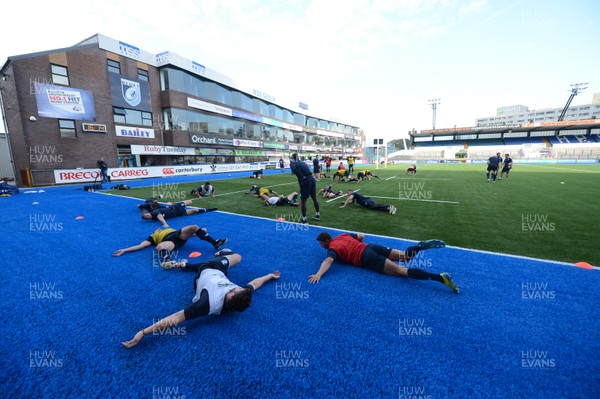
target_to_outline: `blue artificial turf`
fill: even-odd
[[[463,291],[458,296],[439,283],[395,278],[336,263],[317,285],[308,284],[308,276],[316,272],[325,254],[314,238],[323,229],[217,212],[173,219],[169,222],[175,229],[192,223],[206,228],[215,238],[229,237],[228,246],[243,255],[242,263],[231,270],[228,277],[239,285],[277,269],[283,274],[279,281],[269,283],[255,293],[252,305],[247,311],[185,322],[165,335],[149,336],[129,351],[119,344],[155,321],[187,306],[193,297],[193,273],[159,268],[150,249],[112,258],[112,251],[142,242],[159,224],[140,219],[134,199],[84,192],[76,185],[0,199],[3,211],[2,256],[0,301],[5,316],[0,347],[2,397],[85,398],[253,398],[403,398],[418,397],[443,398],[592,398],[600,396],[600,336],[599,331],[600,275],[597,270],[585,270],[561,264],[452,248],[423,251],[415,264],[431,272],[451,272]],[[193,238],[177,253],[182,259],[195,250],[204,253],[198,260],[210,259],[211,245]],[[404,249],[412,242],[392,238],[367,236],[367,241]],[[151,180],[126,183],[132,187],[151,184]]]

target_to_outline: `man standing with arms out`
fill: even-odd
[[[384,274],[419,280],[431,280],[439,282],[449,287],[456,295],[460,292],[458,286],[454,283],[450,274],[446,273],[436,274],[427,272],[423,270],[414,268],[408,268],[398,265],[394,261],[408,262],[422,250],[445,247],[445,243],[440,240],[431,240],[419,242],[416,246],[409,247],[406,252],[374,244],[364,244],[364,235],[360,233],[342,234],[334,238],[327,232],[323,232],[318,235],[317,240],[322,248],[327,249],[327,256],[321,265],[317,273],[309,276],[309,283],[318,283],[323,275],[327,272],[334,261],[338,261],[369,269]]]
[[[498,152],[496,156],[493,156],[488,159],[487,166],[488,164],[486,176],[489,183],[490,179],[490,171],[491,173],[493,182],[497,181],[496,180],[497,175],[499,166],[502,164],[502,158],[499,152]]]
[[[298,154],[294,152],[290,165],[291,171],[298,179],[300,190],[302,219],[300,223],[307,224],[307,210],[306,203],[309,197],[312,199],[314,204],[316,213],[313,219],[320,220],[320,209],[316,193],[316,180],[312,175],[308,166],[302,161],[298,160]]]
[[[513,161],[510,157],[509,154],[505,154],[505,158],[503,163],[504,165],[501,172],[500,177],[497,179],[501,179],[504,173],[506,172],[506,179],[508,179],[510,170],[511,170],[513,165]]]
[[[348,169],[350,173],[351,174],[352,174],[354,170],[355,158],[356,157],[352,156],[352,155],[347,158],[348,165]]]

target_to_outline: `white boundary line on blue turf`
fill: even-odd
[[[577,268],[574,264],[560,261],[536,258],[519,255],[506,254],[502,253],[482,250],[453,246],[445,246],[448,248],[480,253],[499,256],[549,263]],[[283,222],[268,218],[255,216],[238,214],[224,211],[218,211],[218,212],[237,216],[270,221],[278,223],[283,223]],[[417,243],[418,241],[402,238],[369,233],[362,233],[370,236],[396,240],[400,240]],[[319,228],[344,232],[350,232],[347,230],[313,224],[309,224],[308,226],[314,228]],[[586,270],[595,270],[600,271],[600,268],[594,267],[594,269],[583,269]],[[285,223],[292,223],[299,224],[301,223],[285,221]]]
[[[415,201],[424,202],[448,203],[451,204],[459,204],[459,202],[452,201],[438,200],[417,199],[405,198],[386,197],[382,196],[371,196],[371,198],[379,198],[397,200]]]
[[[520,255],[515,255],[476,249],[454,246],[446,246],[446,248],[458,249],[459,250],[506,257],[520,259],[549,263],[577,268],[574,264],[565,262],[545,259],[529,257]],[[277,223],[292,223],[299,224],[301,223],[286,221],[284,222],[268,218],[234,213],[225,211],[215,211],[218,213],[227,214],[236,216],[269,221]],[[370,233],[363,233],[366,235],[395,240],[399,240],[417,243],[419,241],[398,237],[394,237]],[[349,230],[334,228],[333,227],[321,226],[313,224],[309,224],[308,226],[314,228],[319,228],[344,232],[349,232]],[[101,192],[95,192],[95,194],[101,194],[105,195],[131,199],[131,200],[144,201],[133,197],[110,194]],[[600,267],[595,267],[592,269],[583,269],[586,270],[593,270],[600,271]]]

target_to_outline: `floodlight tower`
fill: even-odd
[[[566,113],[574,97],[581,91],[587,88],[587,86],[585,87],[581,87],[588,84],[589,83],[575,83],[577,84],[572,84],[570,85],[571,89],[571,94],[569,98],[558,119],[559,122],[563,120]]]
[[[441,99],[431,99],[427,101],[429,102],[429,104],[431,107],[433,111],[432,123],[433,129],[434,131],[435,129],[436,118],[436,114],[437,104],[438,106],[441,102]]]

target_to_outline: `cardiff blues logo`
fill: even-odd
[[[137,82],[122,78],[121,79],[121,90],[123,98],[128,104],[134,107],[140,104],[141,100],[141,91],[140,84]]]

